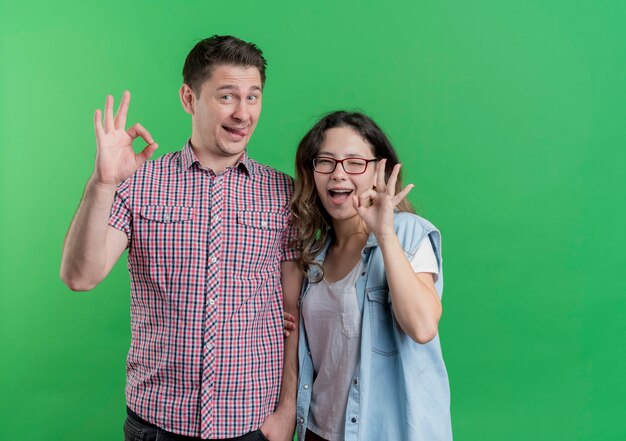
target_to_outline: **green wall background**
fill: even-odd
[[[134,94],[128,123],[141,122],[160,143],[159,155],[181,147],[190,132],[190,120],[180,107],[178,97],[183,59],[196,41],[212,34],[233,34],[258,43],[270,61],[262,118],[249,149],[254,158],[292,174],[295,145],[320,114],[338,108],[361,109],[374,117],[392,138],[404,162],[405,180],[417,185],[409,197],[421,213],[439,226],[443,233],[446,285],[440,333],[451,382],[453,426],[456,440],[626,440],[626,379],[626,290],[625,277],[626,101],[626,3],[620,0],[409,1],[311,2],[108,1],[12,2],[0,0],[0,178],[2,242],[0,248],[0,438],[4,440],[121,440],[125,359],[129,344],[129,283],[124,260],[93,293],[71,293],[58,278],[62,242],[94,160],[93,112],[110,92],[118,99],[125,88]]]

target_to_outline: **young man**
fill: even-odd
[[[260,117],[266,62],[257,46],[230,36],[214,36],[198,43],[188,55],[183,70],[184,83],[180,90],[181,104],[192,120],[192,135],[181,151],[167,154],[155,161],[147,161],[158,147],[149,133],[139,123],[125,130],[130,94],[126,91],[114,117],[112,96],[106,98],[103,124],[99,109],[94,114],[97,150],[95,167],[65,241],[60,277],[74,291],[90,290],[104,279],[127,246],[131,285],[131,345],[127,361],[126,395],[129,415],[123,428],[127,441],[145,433],[148,439],[184,439],[291,440],[295,423],[295,391],[297,379],[297,336],[283,341],[283,310],[296,316],[301,277],[293,261],[295,254],[289,247],[289,203],[293,184],[289,177],[249,158],[245,149]],[[139,136],[148,144],[140,154],[134,154],[131,144]]]

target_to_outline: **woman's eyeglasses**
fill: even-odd
[[[329,157],[318,157],[313,159],[313,167],[316,172],[324,174],[330,174],[334,172],[338,163],[340,163],[346,173],[353,175],[363,174],[366,170],[369,163],[378,161],[380,159],[371,159],[369,160],[361,158],[351,157],[345,158],[340,160]]]

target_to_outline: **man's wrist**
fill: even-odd
[[[286,418],[292,418],[292,416],[295,421],[296,413],[296,406],[295,399],[293,403],[288,403],[282,402],[284,403],[279,403],[274,413],[278,414]]]
[[[118,184],[110,182],[103,182],[97,177],[95,173],[90,176],[86,186],[98,189],[101,191],[105,191],[110,192],[111,190],[116,191]]]
[[[100,183],[92,176],[87,183],[84,193],[83,202],[93,206],[99,206],[101,205],[109,208],[111,206],[117,190],[117,185]]]

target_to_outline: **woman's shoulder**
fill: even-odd
[[[396,228],[400,228],[418,230],[423,230],[427,233],[434,231],[438,231],[434,224],[425,218],[413,213],[409,212],[396,212],[394,216],[394,221],[396,225]]]
[[[407,253],[412,256],[426,237],[430,236],[433,247],[439,250],[441,243],[441,234],[437,228],[427,219],[413,213],[407,212],[396,212],[394,222],[397,236],[402,246]]]

